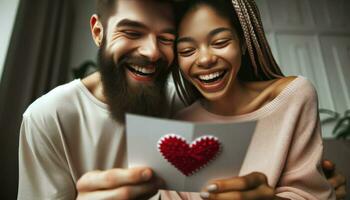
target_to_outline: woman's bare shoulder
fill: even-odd
[[[277,95],[290,83],[295,79],[298,77],[296,76],[288,76],[290,77],[285,77],[273,79],[265,81],[258,81],[250,82],[246,82],[245,85],[247,87],[251,90],[259,93],[263,93],[267,94],[268,93],[272,95]]]
[[[297,78],[296,76],[288,76],[290,77],[285,77],[264,81],[257,81],[246,83],[246,86],[251,92],[257,94],[251,96],[256,96],[255,101],[259,101],[260,103],[259,104],[263,105],[271,101],[279,95],[291,82]]]
[[[277,96],[293,81],[298,77],[296,76],[287,76],[289,77],[285,77],[277,79],[270,87],[271,87],[271,97],[275,98]]]

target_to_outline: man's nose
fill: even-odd
[[[217,57],[216,55],[212,53],[210,49],[206,47],[199,49],[199,54],[196,63],[197,65],[203,68],[209,68],[215,65],[217,61]]]
[[[158,61],[159,57],[160,59],[161,54],[160,50],[158,46],[157,37],[151,35],[147,37],[146,37],[139,48],[139,52],[142,56],[146,57],[149,61],[154,62]]]

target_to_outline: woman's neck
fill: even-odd
[[[232,87],[226,96],[215,101],[209,101],[206,99],[202,99],[201,103],[205,109],[212,113],[219,115],[228,116],[232,116],[246,114],[254,111],[260,108],[271,100],[271,94],[270,87],[276,80],[257,82],[243,82],[236,80]]]

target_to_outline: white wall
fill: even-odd
[[[89,21],[91,16],[94,12],[95,4],[95,0],[74,0],[74,17],[72,41],[71,46],[70,68],[70,69],[75,68],[85,61],[88,60],[96,60],[97,52],[97,48],[93,42],[90,32],[90,28]],[[69,76],[72,80],[71,70]]]
[[[262,18],[267,35],[271,46],[281,68],[285,75],[301,75],[306,77],[313,83],[317,90],[319,99],[319,108],[329,109],[337,112],[343,114],[345,110],[350,109],[350,67],[349,69],[350,62],[349,52],[350,46],[350,24],[347,19],[350,19],[350,1],[346,0],[285,0],[283,1],[277,0],[256,1],[262,14]],[[333,137],[332,133],[335,123],[322,123],[323,137]],[[328,115],[321,114],[321,118],[328,118]]]
[[[14,24],[19,3],[19,0],[0,0],[0,25],[1,29],[0,34],[0,79],[1,81],[2,74],[7,53],[13,29]]]

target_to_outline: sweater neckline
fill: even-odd
[[[81,80],[82,79],[76,79],[72,82],[75,82],[77,86],[83,93],[88,99],[96,105],[104,110],[109,112],[108,109],[108,105],[96,98],[88,89],[83,83]]]
[[[204,108],[201,104],[199,100],[196,101],[193,106],[198,107],[199,111],[203,113],[207,116],[214,120],[217,120],[225,122],[226,121],[239,121],[256,120],[272,112],[277,108],[278,108],[281,103],[285,102],[285,101],[289,96],[293,94],[293,92],[302,81],[300,81],[306,79],[302,76],[298,76],[288,84],[274,99],[258,109],[249,113],[238,115],[230,116],[220,115],[210,112]]]

